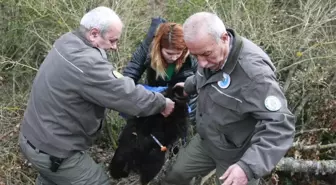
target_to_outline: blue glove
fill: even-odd
[[[141,84],[144,88],[150,91],[155,92],[162,92],[168,88],[167,86],[160,86],[156,87],[143,84]]]
[[[169,87],[165,86],[161,86],[155,87],[143,84],[140,85],[144,86],[144,88],[150,91],[155,92],[161,92],[167,89]],[[188,105],[187,104],[188,108],[188,113],[192,112],[191,111],[191,107]]]
[[[160,86],[156,87],[143,84],[139,84],[141,85],[146,89],[153,92],[161,92],[167,89],[169,87],[164,86]],[[126,114],[120,112],[119,115],[120,116],[125,119],[127,119],[129,116]]]
[[[119,113],[119,117],[120,116],[125,119],[127,119],[129,116],[128,115],[123,113]],[[188,105],[187,104],[188,109],[188,113],[192,112],[191,111],[191,107]]]

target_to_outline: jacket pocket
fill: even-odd
[[[254,131],[255,123],[254,121],[250,119],[246,119],[241,121],[226,125],[217,125],[217,129],[223,139],[225,138],[224,142],[225,141],[230,145],[238,148],[242,147],[247,144],[250,140]]]
[[[242,100],[229,94],[228,92],[222,90],[215,85],[213,83],[211,86],[212,88],[209,94],[210,97],[212,101],[220,106],[234,111],[238,111],[238,105],[242,103]]]
[[[237,98],[233,97],[224,91],[222,91],[215,86],[211,86],[208,94],[209,98],[207,103],[207,107],[203,109],[208,112],[211,117],[211,118],[215,124],[222,125],[226,125],[234,123],[242,120],[244,117],[241,113],[239,108],[242,101]]]

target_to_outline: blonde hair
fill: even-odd
[[[166,71],[168,64],[163,57],[161,51],[162,48],[170,49],[181,50],[183,51],[180,57],[176,60],[176,64],[175,71],[177,71],[181,68],[187,57],[189,53],[183,38],[183,30],[182,25],[174,23],[163,23],[161,24],[160,24],[156,32],[155,38],[154,39],[152,43],[152,47],[150,55],[151,57],[151,66],[156,72],[156,80],[159,77],[163,78],[164,80],[166,76],[167,76]]]

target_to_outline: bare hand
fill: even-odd
[[[247,177],[245,173],[239,165],[235,164],[234,164],[230,166],[223,175],[218,179],[223,180],[224,180],[224,183],[221,185],[245,185],[249,182],[248,181]]]
[[[186,83],[183,82],[178,82],[180,83],[176,83],[173,88],[180,87],[184,88],[184,84]],[[184,91],[183,90],[183,95],[186,96],[188,96],[188,94]]]
[[[166,99],[166,104],[165,108],[163,112],[160,113],[165,117],[169,116],[172,112],[174,110],[175,102],[174,103],[171,99],[167,98]]]

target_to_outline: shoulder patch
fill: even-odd
[[[115,70],[113,70],[112,73],[113,74],[115,78],[121,78],[124,76],[122,74]]]
[[[264,103],[266,108],[270,111],[277,111],[282,107],[281,102],[276,96],[268,96],[265,100],[265,102]]]

